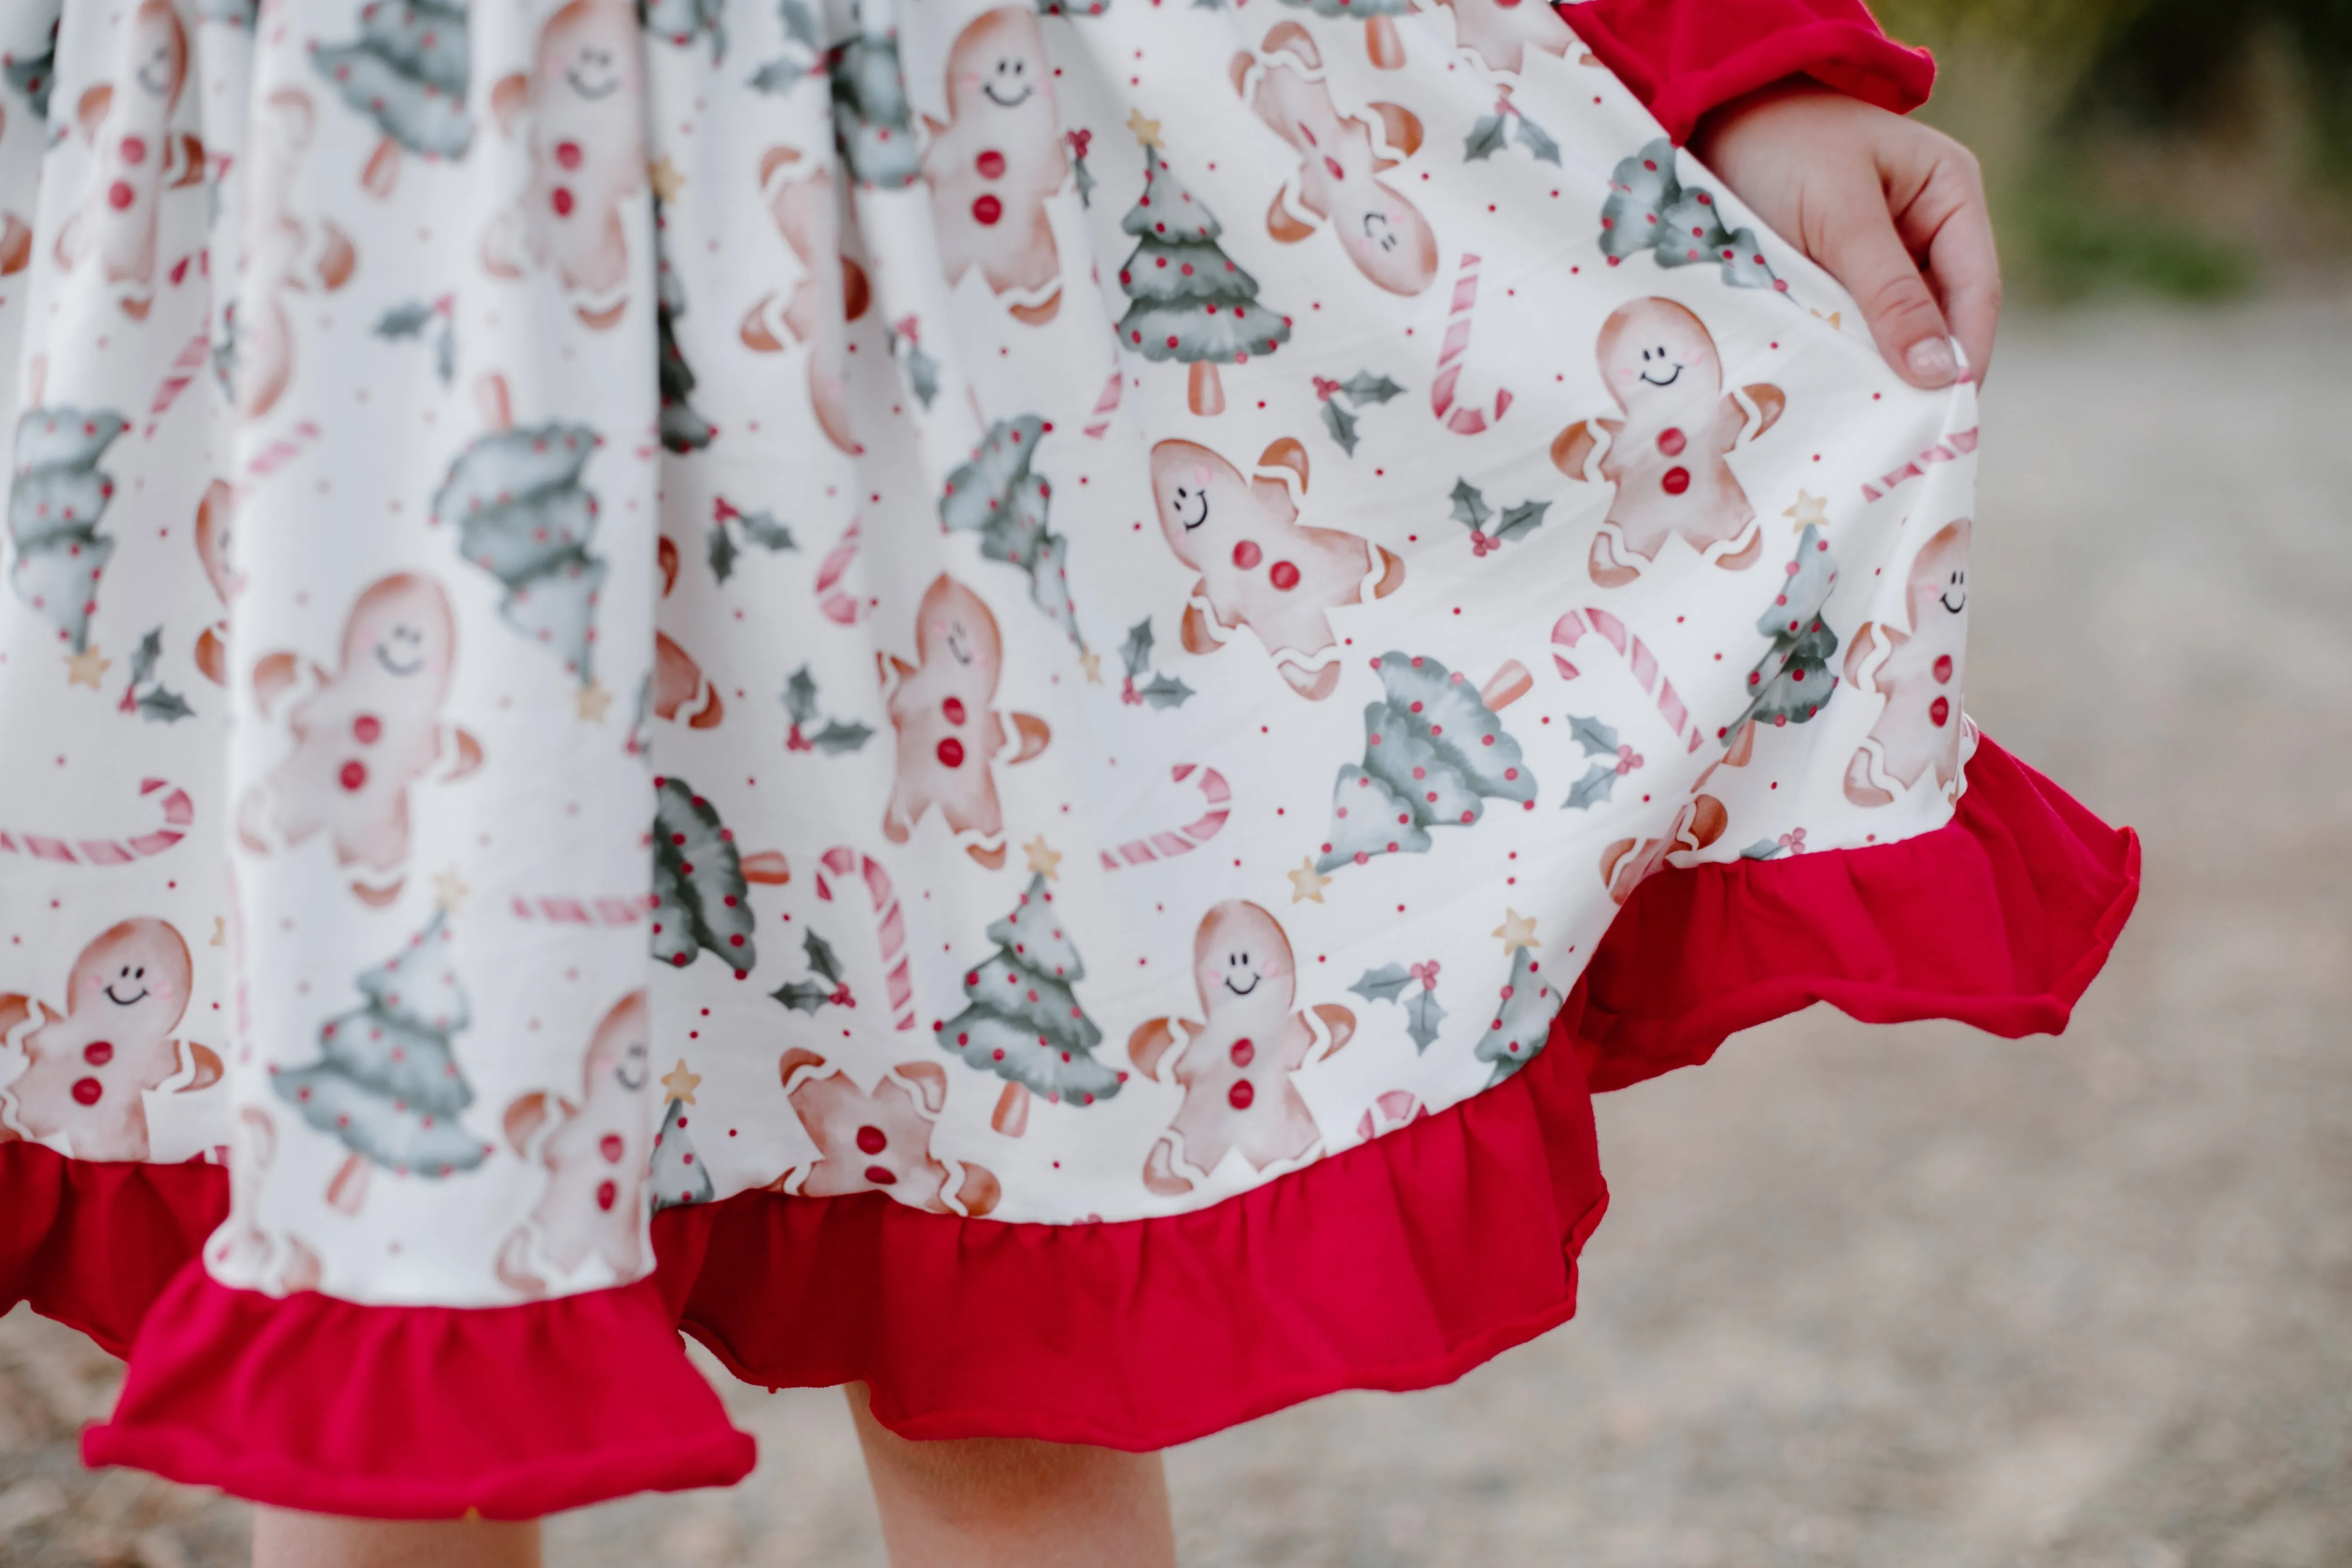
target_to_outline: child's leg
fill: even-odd
[[[845,1391],[856,1419],[893,1568],[1173,1568],[1176,1553],[1161,1456],[1024,1439],[976,1439],[912,1442],[888,1432],[871,1415],[866,1386],[853,1384]]]
[[[260,1507],[256,1510],[253,1558],[255,1568],[540,1568],[541,1537],[539,1521],[394,1521],[344,1518]]]

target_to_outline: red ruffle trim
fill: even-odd
[[[112,1422],[85,1430],[82,1454],[90,1466],[130,1465],[184,1483],[215,1486],[256,1501],[311,1511],[382,1518],[531,1518],[635,1492],[732,1484],[753,1467],[754,1441],[730,1426],[715,1392],[685,1357],[655,1280],[522,1305],[478,1309],[362,1306],[313,1292],[277,1298],[220,1285],[192,1262],[163,1290],[138,1337]]]
[[[1748,92],[1788,78],[1805,76],[1868,103],[1904,114],[1927,101],[1937,71],[1930,53],[1887,39],[1861,0],[1586,0],[1555,6],[1595,56],[1643,103],[1677,146],[1687,140],[1706,112]]]
[[[114,1356],[125,1356],[151,1304],[227,1215],[226,1173],[220,1166],[78,1161],[30,1142],[0,1142],[0,1312],[25,1300],[34,1310],[80,1331]]]
[[[474,1310],[362,1307],[315,1295],[276,1300],[219,1287],[194,1268],[173,1282],[142,1331],[117,1418],[87,1437],[85,1454],[302,1509],[379,1514],[529,1514],[641,1489],[720,1483],[741,1474],[751,1454],[669,1337],[677,1321],[749,1383],[782,1387],[866,1380],[882,1421],[911,1437],[1024,1436],[1144,1450],[1181,1442],[1339,1388],[1412,1389],[1446,1381],[1573,1313],[1579,1252],[1605,1208],[1587,1083],[1613,1088],[1706,1058],[1729,1033],[1821,1000],[1872,1022],[1952,1016],[2008,1036],[2058,1029],[2108,952],[2137,892],[2138,845],[1987,742],[1950,826],[1882,847],[1674,871],[1645,881],[1608,933],[1555,1028],[1552,1048],[1498,1088],[1206,1210],[1166,1218],[1064,1227],[922,1214],[877,1194],[814,1200],[753,1192],[656,1218],[660,1272],[641,1285],[521,1307]]]

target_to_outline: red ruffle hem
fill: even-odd
[[[658,1275],[634,1287],[475,1310],[362,1306],[312,1294],[277,1300],[217,1285],[190,1260],[147,1312],[115,1419],[85,1435],[85,1456],[301,1509],[395,1517],[527,1516],[629,1492],[726,1483],[748,1470],[752,1452],[670,1338],[677,1323],[747,1382],[776,1387],[868,1382],[878,1417],[908,1436],[1025,1436],[1143,1450],[1184,1441],[1343,1388],[1412,1389],[1445,1382],[1573,1314],[1579,1252],[1605,1209],[1589,1094],[1706,1059],[1729,1034],[1822,1000],[1867,1022],[1955,1017],[2007,1037],[2060,1030],[2120,931],[2138,889],[2138,845],[1988,742],[1948,827],[1884,847],[1664,872],[1638,888],[1570,998],[1547,1051],[1505,1085],[1213,1207],[1180,1216],[1073,1226],[1022,1226],[921,1213],[875,1194],[812,1200],[752,1192],[657,1217]],[[64,1165],[42,1151],[10,1149],[12,1289],[117,1345],[171,1258],[188,1259],[223,1207],[217,1170],[101,1165],[46,1177],[59,1204],[37,1234],[41,1188],[15,1186],[18,1172]],[[127,1273],[115,1224],[158,1250]]]

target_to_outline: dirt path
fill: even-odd
[[[1395,1564],[1678,1568],[1904,1564],[1904,1568],[2336,1568],[2352,1557],[2352,310],[2302,302],[2191,319],[2126,315],[2039,324],[2012,333],[1993,380],[1977,548],[1971,710],[1991,734],[2148,839],[2143,910],[2066,1040],[2006,1043],[1937,1026],[1874,1032],[1815,1013],[1736,1041],[1715,1064],[1603,1101],[1601,1131],[1615,1205],[1589,1253],[1582,1317],[1444,1391],[1332,1398],[1189,1447],[1171,1461],[1188,1564],[1360,1568]],[[138,1476],[80,1473],[69,1434],[107,1403],[111,1363],[22,1311],[0,1322],[0,1558],[16,1564],[237,1563],[238,1510]],[[764,1394],[728,1385],[730,1405],[762,1442],[759,1476],[734,1493],[619,1502],[556,1521],[552,1559],[562,1564],[879,1564],[878,1542],[846,1420],[832,1393]]]

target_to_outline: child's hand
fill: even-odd
[[[1835,276],[1856,299],[1886,360],[1909,382],[1927,389],[1947,385],[1959,374],[1949,339],[1957,337],[1972,376],[1982,376],[1991,352],[2001,297],[1999,265],[1978,163],[1964,146],[1939,132],[1821,86],[1786,82],[1748,95],[1710,113],[1692,140],[1692,150],[1766,221]]]

